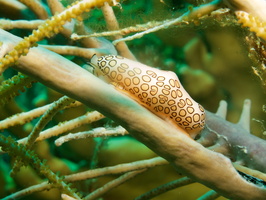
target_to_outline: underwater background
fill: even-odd
[[[189,22],[183,22],[126,42],[130,50],[139,62],[161,69],[175,72],[191,97],[209,111],[216,112],[221,100],[225,100],[228,104],[227,120],[234,123],[238,121],[245,98],[252,101],[251,113],[251,133],[262,139],[266,139],[266,116],[265,87],[262,80],[255,72],[256,63],[250,52],[251,44],[246,39],[251,33],[249,29],[241,26],[234,15],[227,8]],[[106,136],[74,140],[67,142],[61,146],[56,146],[54,142],[59,136],[54,137],[34,143],[32,149],[41,160],[45,160],[50,169],[61,176],[88,170],[153,158],[157,155],[148,148],[129,135],[113,137]],[[0,91],[1,102],[0,107],[0,124],[9,117],[23,112],[27,113],[39,107],[45,106],[59,99],[63,95],[33,79],[28,80],[21,75],[12,79],[18,72],[12,68],[8,68],[0,77],[2,84],[0,89],[4,89],[4,85],[13,85],[9,92],[5,93]],[[113,7],[120,29],[131,27],[140,28],[136,24],[145,24],[149,22],[162,21],[179,17],[193,7],[212,2],[203,0],[144,0],[138,1],[129,0],[121,2],[121,6]],[[163,165],[154,167],[116,187],[95,199],[105,199],[109,200],[118,199],[133,199],[142,194],[165,183],[181,178],[183,174],[178,174],[171,165]],[[20,166],[10,175],[13,164],[21,162],[3,153],[0,158],[0,199],[33,185],[42,183],[45,178],[30,166]],[[8,3],[0,0],[0,14],[2,19],[11,21],[20,20],[36,20],[41,18],[29,6],[22,1],[13,0]],[[62,126],[71,120],[79,119],[93,110],[83,104],[77,104],[61,110],[52,118],[42,131]],[[192,200],[199,198],[211,189],[199,183],[193,183],[167,192],[153,199],[158,200],[165,199],[169,200],[180,199]],[[31,119],[20,120],[14,125],[1,129],[1,134],[12,137],[17,140],[28,136],[40,118],[35,117]],[[79,193],[84,196],[114,179],[122,174],[111,174],[72,183],[71,187],[76,188]],[[94,33],[101,33],[107,31],[106,23],[101,8],[96,8],[82,14],[85,25]],[[101,127],[112,128],[119,126],[115,122],[107,118],[97,116],[95,121],[74,124],[71,130],[62,130],[62,134],[74,133],[91,130]],[[60,33],[37,42],[40,45],[58,45],[78,47],[82,46],[80,40],[73,40]],[[60,190],[53,188],[48,191],[36,192],[20,199],[30,199],[47,200],[60,199]],[[15,27],[7,28],[6,22],[0,21],[0,26],[11,33],[22,38],[31,34],[32,28]],[[69,55],[62,55],[67,59],[85,68],[90,59],[74,55]],[[53,15],[46,1],[39,1],[50,17]],[[60,2],[66,7],[74,1],[65,0]],[[100,36],[106,40],[112,41],[114,36]],[[78,26],[74,28],[74,33],[79,33]],[[227,199],[218,195],[216,199]],[[7,79],[11,82],[3,82]]]

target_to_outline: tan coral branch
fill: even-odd
[[[32,34],[28,37],[24,38],[25,39],[21,41],[13,48],[15,49],[11,51],[6,55],[0,59],[0,74],[8,67],[13,64],[18,60],[21,55],[26,55],[31,47],[37,44],[35,43],[41,40],[45,37],[50,37],[62,30],[65,23],[69,21],[73,18],[76,18],[80,16],[83,12],[88,11],[92,8],[96,7],[97,6],[102,6],[105,1],[106,3],[106,0],[84,0],[82,1],[78,1],[70,7],[57,15],[54,16],[50,19],[46,20],[43,24],[39,26],[37,30],[34,30]],[[109,0],[111,4],[113,1]]]
[[[251,199],[264,200],[266,195],[266,189],[247,182],[236,172],[229,159],[222,155],[209,150],[183,134],[179,134],[178,130],[167,122],[154,115],[136,102],[125,95],[122,94],[109,85],[95,77],[91,74],[70,61],[58,55],[40,47],[31,49],[28,55],[19,59],[19,65],[17,69],[33,76],[46,85],[55,89],[60,92],[80,101],[93,108],[98,110],[126,128],[132,135],[159,155],[167,159],[178,171],[211,188],[228,198],[246,200]],[[17,42],[21,39],[1,30],[0,35],[11,43]],[[37,57],[39,62],[35,62]]]
[[[46,19],[48,18],[48,14],[47,11],[46,11],[44,6],[40,1],[36,0],[19,0],[19,1],[27,6],[36,14],[38,18],[42,19]]]

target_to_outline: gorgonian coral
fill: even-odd
[[[37,30],[34,30],[30,36],[26,37],[20,42],[17,44],[15,48],[6,55],[0,60],[0,73],[2,73],[7,67],[11,65],[18,60],[21,55],[26,55],[28,52],[30,47],[38,45],[35,43],[41,40],[45,37],[50,37],[62,30],[65,23],[70,21],[71,19],[79,17],[83,12],[87,11],[87,12],[92,8],[98,6],[102,6],[104,2],[107,2],[105,0],[95,1],[85,0],[83,1],[77,1],[71,6],[67,9],[61,13],[53,16],[52,18],[47,20],[42,24],[39,26]]]
[[[6,103],[10,102],[11,101],[13,97],[18,96],[20,91],[22,92],[25,91],[25,87],[30,88],[32,84],[32,83],[36,82],[33,78],[29,77],[28,76],[21,73],[18,74],[9,79],[2,82],[0,86],[0,105],[2,106]]]
[[[153,167],[170,163],[176,168],[178,172],[189,177],[181,179],[155,189],[157,196],[162,191],[167,191],[174,187],[178,187],[196,181],[214,190],[206,194],[207,197],[220,195],[233,199],[265,199],[266,193],[263,181],[258,179],[265,179],[265,164],[264,153],[266,148],[265,141],[250,134],[249,125],[250,117],[249,113],[250,101],[245,101],[242,116],[237,124],[228,123],[225,119],[227,110],[224,101],[221,105],[216,114],[206,111],[206,126],[194,140],[186,135],[179,129],[163,117],[159,117],[142,106],[143,102],[135,101],[131,94],[126,96],[122,86],[116,88],[100,80],[88,71],[75,64],[82,62],[72,57],[67,59],[59,55],[59,53],[89,58],[94,54],[107,56],[114,47],[106,38],[82,38],[81,44],[92,49],[86,50],[78,47],[79,43],[72,43],[73,46],[54,46],[48,45],[29,48],[44,37],[49,37],[63,29],[70,32],[75,29],[62,25],[73,17],[75,18],[88,8],[92,9],[92,5],[102,5],[103,1],[77,1],[60,14],[56,15],[42,25],[27,38],[23,39],[0,29],[0,35],[3,40],[3,47],[0,55],[8,55],[2,67],[15,61],[14,69],[22,71],[50,88],[81,102],[92,109],[98,110],[74,117],[75,112],[71,114],[71,119],[63,123],[53,122],[51,128],[43,129],[55,113],[62,109],[66,109],[71,101],[68,97],[64,97],[53,103],[40,108],[13,116],[0,122],[2,128],[11,130],[11,126],[26,122],[42,114],[41,120],[34,124],[30,136],[14,141],[1,136],[0,141],[3,150],[19,157],[17,162],[31,165],[49,180],[51,185],[60,188],[59,192],[63,198],[80,198],[62,180],[69,182],[94,178],[108,174],[124,174],[95,190],[96,184],[85,185],[84,199],[88,199],[101,197],[108,191],[134,177],[138,174],[145,176],[143,172]],[[74,138],[85,140],[85,137],[101,137],[130,134],[163,158],[158,157],[141,161],[88,170],[68,175],[63,180],[45,168],[45,162],[41,161],[26,147],[34,144],[41,146],[44,145],[35,141],[41,141],[53,136],[59,135],[57,146]],[[148,28],[143,33],[137,34],[130,38],[135,39],[149,33],[175,26],[178,31],[196,25],[198,30],[207,26],[205,22],[215,20],[221,27],[235,22],[227,20],[226,16],[234,17],[227,9],[217,10],[222,6],[221,1],[216,1],[189,10],[179,17],[169,20],[164,20],[159,23],[152,23],[152,27],[147,23],[142,26]],[[89,144],[87,139],[81,151],[87,153],[91,153],[91,162],[85,162],[93,168],[97,166],[99,150],[104,144],[104,139],[96,139]],[[48,181],[38,185],[29,187],[10,195],[8,198],[19,197],[38,191],[49,189]],[[67,165],[64,159],[60,159],[54,153],[42,150],[38,153],[52,163],[51,167]],[[123,150],[116,151],[114,156],[108,156],[108,151],[104,156],[106,161],[109,157],[113,160],[130,147],[134,146],[134,155],[146,152],[141,146],[137,148],[132,143],[126,145]],[[62,133],[70,131],[85,124],[92,129],[60,137]],[[106,20],[107,24],[116,19],[110,13],[113,9],[106,3],[101,9],[106,13],[105,17],[110,17],[112,20]],[[158,108],[166,103],[171,104],[172,100],[166,101],[164,96],[161,100],[159,95],[171,93],[167,90],[161,90],[156,100],[161,103]],[[115,66],[111,55],[111,62],[107,65],[116,67],[113,73],[118,71],[122,74],[125,67],[122,62]],[[122,51],[117,44],[117,52],[128,56],[133,55],[124,43]],[[91,125],[87,125],[106,117],[114,120],[103,125],[106,121]],[[153,198],[151,191],[139,198]],[[73,148],[69,154],[74,153],[74,159],[80,160]],[[141,84],[137,89],[146,90],[148,86]],[[166,84],[160,78],[154,85]],[[109,75],[110,68],[104,68],[102,72]],[[132,82],[125,77],[123,84],[127,85]],[[151,80],[148,76],[142,75],[143,81]],[[131,26],[120,30],[128,30],[123,32],[130,33]],[[202,38],[207,39],[208,33],[202,33]],[[94,64],[107,67],[103,62],[95,63]],[[96,145],[94,149],[87,151],[87,147]],[[175,69],[172,62],[168,62],[171,69]],[[178,92],[176,89],[172,96],[174,99]],[[174,102],[181,107],[183,101]],[[162,73],[157,68],[151,72]],[[84,167],[73,164],[79,170]],[[163,60],[163,53],[160,52],[160,60]],[[145,97],[146,93],[142,91],[141,98]],[[132,71],[127,71],[128,76],[132,75]],[[162,111],[168,112],[167,105]],[[114,80],[110,80],[113,85],[117,85]],[[210,43],[208,51],[213,50]],[[143,64],[135,62],[134,66]],[[198,52],[192,55],[197,58]],[[113,76],[116,82],[118,76]],[[151,90],[152,95],[157,90]],[[186,111],[191,111],[190,105]],[[124,42],[119,39],[118,44]],[[198,88],[197,83],[192,86]],[[169,84],[173,83],[170,78]],[[16,50],[12,51],[14,45]],[[56,51],[52,52],[46,48]],[[106,62],[108,57],[104,56]],[[139,71],[137,66],[135,71]],[[187,101],[188,106],[191,101]],[[59,171],[64,171],[61,167]],[[66,35],[68,39],[70,34]]]

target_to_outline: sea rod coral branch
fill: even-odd
[[[2,135],[0,135],[0,145],[4,151],[8,152],[11,156],[18,156],[22,159],[25,164],[29,164],[36,170],[46,177],[49,181],[50,182],[54,184],[58,187],[62,189],[64,192],[73,196],[78,199],[80,199],[78,195],[61,179],[46,166],[32,151],[28,150],[25,146],[17,144],[11,137],[6,137]]]
[[[96,199],[100,197],[113,188],[114,188],[118,186],[132,178],[141,173],[146,171],[146,169],[142,169],[140,170],[139,170],[128,172],[122,175],[114,180],[111,181],[106,184],[102,187],[99,188],[85,197],[84,200],[91,200]]]
[[[24,87],[25,88],[26,87],[30,88],[33,83],[36,82],[34,79],[23,74],[19,73],[20,74],[16,75],[11,78],[7,80],[2,82],[0,86],[0,105],[2,106],[6,103],[7,103],[13,99],[14,97],[19,95],[19,91],[25,91]]]
[[[39,141],[47,139],[54,136],[57,136],[73,129],[81,126],[84,124],[88,124],[101,119],[105,117],[100,113],[96,111],[92,111],[94,112],[87,112],[87,113],[83,115],[73,119],[69,121],[67,121],[63,123],[48,129],[42,131],[36,139],[36,141]],[[28,138],[28,137],[20,139],[16,142],[24,144],[27,142]]]
[[[68,175],[64,177],[64,180],[68,182],[73,182],[90,179],[100,177],[107,175],[111,175],[124,173],[137,170],[153,168],[154,167],[169,164],[166,160],[160,157],[156,157],[154,158],[128,163],[118,164],[118,165],[101,168],[94,169],[77,173],[75,174]],[[11,200],[23,197],[24,196],[37,192],[50,189],[52,186],[46,181],[37,185],[34,185],[20,191],[13,193],[10,195],[4,198],[3,200]]]
[[[61,12],[64,10],[64,6],[62,4],[59,0],[47,0],[47,2],[51,11],[53,15],[57,13],[56,12],[60,13]]]
[[[118,136],[122,136],[128,134],[128,133],[123,127],[119,126],[118,127],[112,128],[107,128],[101,127],[95,128],[91,130],[82,132],[74,133],[75,134],[70,133],[55,140],[55,142],[56,146],[60,146],[64,143],[73,140],[78,139],[82,139],[92,137],[103,137]]]
[[[65,10],[59,14],[54,16],[50,19],[46,20],[43,24],[39,26],[37,30],[34,30],[32,34],[28,37],[24,38],[24,40],[20,41],[13,50],[8,53],[5,57],[0,59],[0,74],[8,67],[16,62],[21,55],[26,55],[28,52],[29,48],[30,48],[35,45],[39,41],[46,37],[50,37],[57,33],[62,29],[64,24],[69,21],[73,18],[76,18],[82,14],[83,12],[88,11],[92,8],[98,6],[102,6],[105,1],[106,3],[106,0],[85,0],[78,2],[69,8]],[[110,4],[114,1],[109,0]]]
[[[44,20],[30,20],[32,21],[24,20],[15,20],[1,19],[0,22],[0,28],[5,29],[3,30],[16,29],[14,28],[23,29],[35,29],[40,25],[44,23]]]
[[[252,199],[265,199],[266,193],[266,189],[258,187],[244,180],[236,171],[233,167],[229,159],[218,153],[212,152],[185,135],[179,134],[178,130],[167,122],[156,116],[133,100],[113,88],[77,65],[66,59],[54,53],[40,47],[31,49],[28,55],[19,59],[16,69],[31,75],[46,85],[70,97],[80,101],[92,108],[96,109],[108,117],[120,124],[129,131],[132,135],[159,155],[167,159],[178,171],[211,188],[226,197],[233,199],[241,199],[245,200]],[[1,29],[0,36],[12,43],[18,42],[20,39],[2,30]],[[35,62],[37,57],[39,62]]]
[[[6,129],[13,126],[25,124],[38,117],[43,114],[51,107],[52,103],[47,105],[33,109],[29,111],[16,114],[9,117],[5,119],[0,121],[0,130]],[[81,103],[79,102],[75,102],[73,103],[66,108],[69,108],[76,107],[81,105]]]
[[[26,145],[29,149],[33,145],[36,139],[39,135],[42,130],[56,113],[63,109],[66,106],[73,102],[73,100],[65,96],[63,96],[58,100],[53,103],[50,107],[44,114],[36,124],[33,129],[28,138]]]
[[[147,34],[161,30],[168,28],[171,26],[175,26],[173,25],[180,23],[185,20],[187,21],[191,20],[196,19],[204,15],[206,15],[215,10],[218,9],[220,4],[221,0],[215,0],[207,4],[197,7],[193,8],[193,9],[188,11],[179,17],[175,19],[169,20],[167,20],[163,23],[158,25],[155,23],[156,26],[153,27],[141,32],[135,34],[131,36],[129,36],[125,38],[117,39],[112,43],[116,46],[119,42],[132,40],[138,38],[140,38]]]
[[[24,0],[19,0],[20,2],[24,4],[32,10],[38,17],[38,18],[42,19],[46,19],[48,18],[48,14],[46,10],[45,9],[44,5],[39,1],[37,0],[30,0],[32,1]]]
[[[104,15],[108,30],[117,30],[119,29],[119,25],[117,21],[116,17],[111,6],[106,2],[105,2],[102,8],[103,14]],[[132,60],[136,60],[135,56],[134,56],[128,48],[128,47],[125,42],[121,42],[116,45],[117,52],[118,50],[119,55],[123,56]],[[112,39],[119,39],[123,37],[121,35],[117,35],[112,37],[114,38]]]
[[[170,190],[175,189],[179,187],[181,187],[195,182],[195,181],[187,177],[183,177],[183,178],[178,179],[167,183],[162,185],[147,192],[136,198],[134,199],[136,200],[140,200],[151,199],[157,196]]]

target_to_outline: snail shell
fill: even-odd
[[[184,130],[193,138],[204,128],[205,120],[205,113],[203,107],[192,99],[183,87],[175,73],[169,71],[165,71],[150,67],[135,61],[130,60],[120,56],[111,55],[98,57],[94,55],[91,60],[91,64],[93,68],[93,73],[97,76],[116,87],[117,89],[125,91],[128,95],[145,107],[158,116],[171,122]]]

